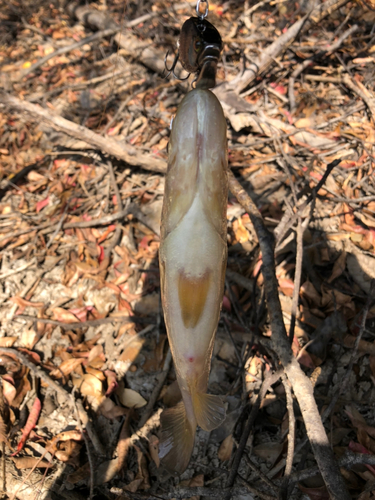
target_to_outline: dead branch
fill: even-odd
[[[169,349],[165,359],[162,371],[157,378],[157,382],[150,397],[139,423],[139,427],[143,427],[146,423],[150,417],[153,411],[154,406],[159,396],[161,389],[162,389],[169,372],[172,362],[172,357],[170,349]]]
[[[338,462],[339,467],[350,469],[356,465],[375,465],[375,456],[366,454],[355,453],[347,451],[344,456],[339,459]],[[315,476],[319,474],[319,469],[317,466],[306,469],[293,473],[290,477],[290,481],[294,483],[299,482],[311,477]]]
[[[327,2],[317,5],[310,14],[305,16],[295,23],[284,33],[262,52],[260,57],[251,63],[251,67],[245,71],[242,75],[225,84],[220,87],[220,97],[224,98],[225,92],[229,90],[233,90],[238,93],[241,92],[252,83],[257,76],[267,70],[277,57],[283,53],[294,40],[298,34],[309,29],[313,23],[317,23],[325,17],[346,4],[348,0],[328,0]]]
[[[16,316],[17,319],[21,319],[38,323],[52,324],[66,330],[72,330],[90,327],[95,327],[104,324],[114,323],[118,322],[125,323],[142,323],[140,324],[149,323],[154,323],[156,319],[152,318],[143,317],[137,318],[137,317],[121,315],[93,320],[89,320],[81,322],[67,323],[47,318],[38,318],[34,316],[24,315],[21,314]]]
[[[47,374],[32,362],[30,361],[28,357],[16,349],[12,348],[1,347],[2,351],[11,353],[19,359],[23,365],[29,368],[33,374],[42,380],[58,394],[68,405],[72,406],[71,394],[56,382]],[[82,424],[84,425],[93,444],[97,452],[101,455],[105,455],[105,450],[98,437],[94,428],[91,423],[89,418],[80,400],[76,402],[77,405]]]
[[[344,75],[342,79],[343,83],[351,90],[359,96],[365,103],[370,111],[373,123],[375,123],[375,98],[372,94],[362,83],[358,81],[355,84],[352,79],[349,75]]]
[[[55,129],[65,133],[70,136],[83,141],[104,152],[124,161],[130,165],[141,167],[147,170],[165,173],[165,161],[150,155],[146,155],[142,154],[134,148],[128,145],[121,145],[116,141],[108,137],[104,137],[86,128],[50,112],[46,109],[15,97],[3,91],[0,91],[0,107],[6,106],[19,112],[26,112],[32,119],[40,121],[41,120],[51,126]]]
[[[268,487],[278,496],[279,492],[279,489],[276,484],[269,479],[266,474],[263,473],[260,468],[256,466],[246,454],[244,454],[245,461],[247,465],[251,468]]]
[[[298,65],[297,66],[292,73],[289,79],[288,89],[288,93],[290,108],[291,112],[295,112],[296,106],[294,91],[294,86],[296,78],[309,66],[313,64],[314,60],[330,55],[337,50],[338,50],[344,41],[359,29],[358,25],[354,25],[351,27],[341,35],[335,43],[330,46],[327,46],[326,50],[321,51],[310,58],[307,59]]]
[[[294,456],[295,442],[295,419],[293,405],[293,399],[289,380],[284,375],[282,380],[285,390],[288,415],[289,422],[288,435],[288,445],[286,461],[286,465],[284,475],[284,479],[281,488],[280,496],[282,500],[288,500],[288,489],[289,485],[290,477],[292,470]]]
[[[275,264],[273,238],[266,228],[261,215],[254,203],[235,178],[232,172],[229,172],[229,188],[248,213],[256,231],[258,238],[263,260],[262,272],[264,279],[265,292],[271,326],[273,348],[277,355],[291,384],[301,410],[309,440],[311,445],[319,468],[330,495],[333,500],[350,500],[351,498],[334,457],[314,398],[313,389],[310,381],[303,372],[299,364],[293,355],[288,340],[278,293],[278,284],[275,272]]]
[[[90,485],[89,500],[92,500],[94,493],[94,485],[95,481],[94,470],[94,457],[92,456],[90,444],[88,439],[84,431],[81,420],[80,415],[76,401],[74,397],[74,391],[71,397],[71,403],[74,409],[76,417],[77,422],[77,426],[81,433],[83,439],[85,443],[88,459],[90,466]]]
[[[224,498],[227,500],[231,499],[232,492],[230,488],[233,487],[244,451],[248,438],[261,404],[268,390],[281,376],[283,372],[279,371],[265,379],[252,407],[252,409],[242,433],[238,447],[234,456],[230,473],[227,479],[226,486],[229,489]]]
[[[277,227],[275,228],[274,233],[276,240],[276,246],[280,245],[281,242],[288,231],[301,214],[304,209],[311,203],[318,192],[326,181],[331,172],[340,162],[340,160],[335,160],[326,166],[326,170],[324,174],[307,199],[297,208],[296,212],[291,215],[289,213],[285,213]]]
[[[205,497],[222,499],[225,494],[229,492],[235,495],[247,495],[249,491],[247,488],[236,487],[230,490],[226,489],[203,487],[187,487],[175,488],[172,492],[161,495],[159,494],[156,496],[151,493],[143,492],[139,492],[135,493],[115,487],[110,490],[114,494],[123,496],[124,498],[138,500],[170,500],[174,499],[181,500],[185,498],[198,497],[200,496]],[[259,495],[259,491],[255,494]],[[276,497],[271,497],[272,500]]]
[[[238,475],[240,481],[247,489],[250,493],[254,494],[260,498],[264,500],[277,500],[277,497],[273,496],[274,495],[269,495],[258,490],[251,486],[249,482],[244,479],[241,475]]]
[[[46,55],[33,64],[28,68],[23,71],[20,76],[20,79],[24,78],[31,73],[32,73],[42,66],[48,61],[53,58],[65,54],[74,50],[84,45],[92,42],[112,35],[120,29],[118,28],[112,29],[103,30],[91,35],[84,38],[77,42],[64,47],[62,47],[51,53]]]

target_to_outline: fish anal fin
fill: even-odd
[[[194,402],[194,413],[198,424],[204,431],[211,431],[220,426],[225,419],[226,413],[223,399],[219,396],[201,393],[196,393],[193,398]]]
[[[187,418],[184,404],[181,400],[175,407],[164,410],[161,415],[161,438],[159,446],[159,457],[163,466],[172,474],[182,474],[188,466],[194,446],[196,427],[191,424]]]

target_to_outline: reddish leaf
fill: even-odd
[[[104,373],[107,378],[107,383],[108,387],[106,393],[104,395],[109,396],[117,389],[118,385],[116,374],[116,373],[110,370],[106,370]]]
[[[36,398],[31,411],[28,418],[25,426],[22,431],[22,435],[17,447],[17,451],[10,456],[14,456],[20,452],[23,448],[31,432],[35,426],[39,418],[41,410],[41,402],[37,396]]]
[[[49,201],[49,197],[48,195],[45,199],[38,202],[37,201],[36,207],[36,211],[39,213],[42,209],[48,205]]]
[[[105,256],[104,247],[102,245],[98,245],[99,252],[98,261],[100,263],[104,260]]]

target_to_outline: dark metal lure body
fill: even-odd
[[[190,73],[197,73],[196,88],[208,89],[214,87],[217,67],[223,48],[222,40],[219,32],[211,23],[204,19],[200,19],[195,17],[190,17],[183,25],[180,36],[179,43],[179,50],[181,63],[184,69]]]
[[[208,89],[215,87],[215,82],[217,67],[223,48],[222,40],[219,31],[209,22],[205,18],[191,17],[183,24],[178,44],[179,49],[171,68],[166,68],[169,72],[173,72],[179,58],[183,68],[190,73],[196,73],[195,88]]]

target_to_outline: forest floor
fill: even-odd
[[[223,306],[214,349],[209,391],[226,397],[227,417],[223,425],[210,434],[198,429],[192,460],[182,477],[169,477],[159,464],[160,412],[180,400],[161,310],[158,259],[160,221],[170,122],[192,82],[163,77],[165,52],[171,65],[181,24],[196,11],[194,2],[105,0],[81,6],[57,0],[0,0],[0,367],[3,393],[0,397],[1,480],[5,498],[34,499],[181,499],[185,498],[254,499],[375,499],[375,205],[375,5],[359,1],[331,0],[321,3],[276,0],[211,2],[208,19],[220,32],[225,45],[214,91],[223,105],[228,127],[229,166],[234,174],[228,202],[228,265]],[[256,205],[240,198],[240,184]],[[178,63],[176,73],[186,75]]]

